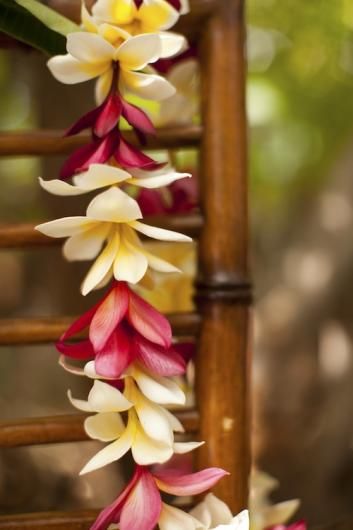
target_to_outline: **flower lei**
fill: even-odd
[[[86,376],[94,381],[87,400],[74,398],[69,390],[68,396],[73,406],[91,414],[84,422],[85,432],[91,438],[108,444],[89,460],[79,474],[91,472],[118,460],[130,451],[136,466],[131,480],[114,502],[100,513],[90,530],[101,530],[118,527],[122,530],[152,530],[158,523],[160,530],[217,528],[224,525],[240,530],[249,530],[249,519],[247,510],[234,517],[226,505],[211,494],[189,513],[162,502],[161,492],[176,496],[192,496],[205,492],[227,473],[223,469],[211,468],[189,474],[174,468],[171,462],[173,455],[189,453],[204,442],[175,442],[175,434],[184,432],[181,423],[167,408],[185,404],[185,395],[173,378],[185,374],[189,353],[187,344],[173,344],[171,326],[166,318],[137,294],[129,285],[153,286],[153,273],[177,273],[177,268],[146,249],[138,234],[162,241],[183,242],[192,240],[182,234],[143,223],[141,207],[145,192],[172,184],[191,175],[178,172],[167,163],[158,162],[125,139],[121,125],[123,119],[133,129],[141,146],[145,145],[147,135],[155,132],[151,117],[131,99],[159,101],[165,118],[178,119],[178,104],[188,101],[186,94],[178,93],[168,77],[163,77],[152,65],[185,52],[187,45],[184,37],[169,30],[189,8],[187,0],[96,0],[91,12],[82,4],[82,30],[67,35],[67,54],[50,58],[48,67],[56,79],[69,85],[96,79],[95,93],[97,106],[78,120],[65,134],[74,136],[87,128],[91,133],[91,141],[74,152],[62,166],[59,179],[39,182],[49,193],[61,196],[74,196],[100,190],[89,204],[85,216],[66,217],[39,225],[36,229],[50,237],[68,238],[63,247],[64,257],[70,261],[95,260],[81,286],[82,295],[109,286],[101,300],[73,323],[56,344],[62,367],[75,374]],[[77,340],[76,335],[87,329],[88,339]],[[69,360],[84,361],[84,368],[80,368]],[[193,104],[185,107],[185,115],[193,112]]]

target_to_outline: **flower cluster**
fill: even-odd
[[[197,495],[209,489],[227,473],[223,469],[211,468],[188,474],[173,468],[173,455],[189,453],[203,443],[182,439],[183,425],[170,409],[185,404],[185,394],[175,381],[185,373],[191,350],[190,345],[173,342],[171,327],[167,319],[131,289],[135,285],[152,286],[155,273],[176,273],[179,269],[146,249],[141,236],[163,241],[186,242],[191,240],[183,234],[155,227],[142,221],[143,212],[137,199],[139,190],[155,190],[191,176],[155,160],[141,150],[147,135],[155,133],[151,119],[136,101],[150,100],[161,101],[162,114],[172,114],[186,96],[182,88],[193,73],[194,65],[180,66],[166,78],[159,73],[156,63],[184,53],[187,46],[184,36],[168,31],[189,8],[187,0],[97,0],[90,11],[82,4],[82,30],[67,36],[67,55],[52,57],[47,65],[57,80],[70,85],[96,79],[96,107],[73,124],[66,134],[75,135],[86,129],[90,130],[91,140],[74,152],[62,166],[59,179],[39,182],[45,190],[55,195],[68,197],[96,192],[84,215],[68,217],[41,224],[36,229],[51,237],[67,239],[62,250],[68,261],[93,261],[80,290],[84,296],[96,289],[108,287],[101,300],[73,323],[56,344],[61,364],[68,371],[92,379],[92,387],[86,399],[77,399],[69,390],[68,397],[74,407],[89,414],[84,425],[87,435],[106,444],[81,470],[81,474],[92,472],[118,460],[130,451],[136,465],[133,477],[118,498],[99,515],[91,530],[103,530],[115,524],[122,530],[151,530],[158,524],[161,530],[174,528],[205,529],[228,525],[235,529],[248,530],[249,524],[247,511],[234,518],[222,501],[210,495],[190,514],[162,502],[161,492],[176,496]],[[136,134],[134,145],[127,141],[122,130],[123,119]],[[86,329],[88,338],[78,336]],[[179,78],[180,94],[176,92]]]

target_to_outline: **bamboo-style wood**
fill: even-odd
[[[208,443],[198,451],[198,467],[217,465],[229,471],[231,476],[219,482],[215,491],[231,508],[235,513],[246,507],[248,500],[248,483],[250,456],[249,427],[247,338],[248,314],[246,303],[250,298],[250,290],[247,278],[247,240],[248,236],[247,217],[246,140],[244,40],[244,0],[222,0],[220,7],[203,28],[201,47],[203,140],[201,148],[201,207],[204,218],[199,247],[199,271],[197,299],[202,319],[197,365],[197,401],[200,414],[200,436]]]
[[[57,341],[58,339],[75,319],[77,317],[59,317],[55,318],[0,319],[0,346],[11,345],[19,345],[42,344],[51,343]],[[181,314],[167,315],[172,326],[175,337],[193,337],[197,335],[200,324],[200,317],[195,313],[179,313]]]
[[[0,448],[9,447],[18,447],[32,445],[86,441],[90,440],[86,434],[83,427],[83,423],[87,415],[81,414],[73,414],[69,415],[37,418],[32,418],[7,422],[0,422]],[[199,419],[196,411],[191,409],[187,409],[174,412],[182,423],[187,433],[196,433],[198,430]]]
[[[40,530],[44,529],[57,530],[88,530],[90,526],[97,516],[99,510],[83,510],[79,511],[64,513],[66,512],[52,512],[29,514],[18,514],[10,516],[0,516],[0,530]]]
[[[32,224],[32,223],[8,225],[0,225],[0,249],[9,248],[21,248],[51,246],[57,246],[62,244],[63,238],[51,238],[35,230],[35,226],[40,222]],[[198,237],[203,222],[201,216],[197,214],[189,215],[175,215],[146,217],[143,222],[155,226],[183,233],[193,238]],[[146,237],[141,235],[142,238]]]
[[[34,156],[65,155],[82,146],[91,142],[91,136],[84,134],[68,137],[64,137],[64,131],[52,130],[35,130],[31,131],[9,131],[0,133],[0,156]],[[148,136],[146,150],[167,149],[174,149],[182,147],[198,147],[202,133],[201,127],[194,125],[189,126],[165,128],[157,130],[156,136]],[[131,131],[127,131],[123,134],[125,139],[135,146],[139,146],[135,134]]]

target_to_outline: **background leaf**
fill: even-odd
[[[80,31],[80,26],[76,24],[64,16],[59,14],[54,10],[44,5],[37,0],[15,0],[17,4],[21,6],[31,13],[49,28],[54,31],[66,36],[70,33],[77,31]]]

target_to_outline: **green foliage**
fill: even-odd
[[[62,54],[66,52],[66,40],[65,35],[70,32],[76,31],[80,28],[64,17],[35,0],[0,0],[0,30],[14,38],[31,46],[49,55]]]

